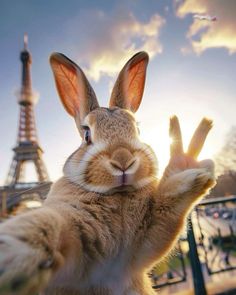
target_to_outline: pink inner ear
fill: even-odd
[[[145,82],[145,78],[147,61],[145,60],[141,60],[141,61],[130,67],[127,71],[125,85],[124,89],[126,98],[126,104],[127,108],[134,112],[136,112],[141,102],[142,97],[144,89]]]
[[[148,62],[148,54],[145,52],[139,52],[130,59],[125,65],[121,71],[117,79],[112,92],[109,104],[111,108],[113,106],[117,106],[123,108],[136,112],[138,109],[141,102],[144,89],[145,82],[146,70]]]
[[[57,89],[63,104],[68,113],[74,117],[78,114],[79,110],[79,93],[78,76],[77,69],[73,66],[68,63],[63,62],[58,62],[53,60],[52,62],[52,66],[54,73]]]

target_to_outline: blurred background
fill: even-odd
[[[155,268],[150,275],[154,286],[164,294],[183,292],[199,294],[218,294],[222,292],[235,292],[236,284],[232,279],[235,274],[236,260],[236,211],[235,207],[236,181],[236,121],[235,117],[236,101],[236,33],[236,1],[206,0],[166,0],[90,1],[74,0],[64,1],[0,0],[0,7],[0,161],[0,193],[3,219],[21,208],[37,207],[45,196],[52,182],[61,177],[63,165],[67,157],[79,146],[81,141],[73,120],[64,110],[58,98],[48,60],[51,53],[55,51],[62,52],[81,66],[93,87],[102,106],[107,106],[112,88],[118,73],[129,58],[138,51],[144,50],[149,53],[150,59],[143,101],[137,115],[142,140],[151,145],[158,157],[160,178],[169,157],[169,142],[168,131],[169,117],[175,113],[179,118],[183,132],[183,142],[187,145],[194,130],[203,117],[212,118],[214,125],[199,159],[213,158],[216,164],[218,179],[217,185],[211,192],[206,201],[197,207],[191,218],[188,234],[184,233],[174,258],[168,262]],[[195,231],[190,231],[192,223]]]

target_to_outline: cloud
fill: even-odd
[[[133,13],[120,9],[116,9],[110,13],[99,10],[89,10],[81,11],[77,17],[70,21],[67,25],[68,36],[73,43],[73,50],[77,59],[76,61],[84,68],[87,75],[91,78],[97,81],[103,75],[114,76],[121,68],[127,60],[127,57],[130,57],[139,51],[144,50],[148,52],[151,57],[162,52],[162,46],[159,39],[161,29],[165,22],[164,18],[157,14],[153,14],[147,21],[140,21]]]
[[[192,23],[187,32],[187,37],[190,41],[191,46],[194,51],[198,54],[200,54],[204,51],[209,48],[226,48],[230,54],[236,53],[236,20],[235,16],[236,6],[236,0],[229,0],[225,1],[219,0],[185,0],[181,2],[175,0],[176,14],[178,17],[183,18],[189,14],[208,14],[212,16],[216,15],[218,20],[215,22],[206,21],[202,21],[198,19],[194,19]],[[188,50],[184,47],[181,51],[185,52]]]

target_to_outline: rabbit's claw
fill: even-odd
[[[201,168],[197,169],[196,170],[196,176],[193,183],[193,191],[200,194],[204,194],[208,191],[207,190],[214,186],[215,182],[215,177],[213,173],[212,173],[208,170]]]
[[[53,264],[53,259],[50,257],[44,257],[45,254],[39,249],[36,249],[24,242],[23,242],[16,238],[8,235],[0,235],[0,294],[9,295],[31,295],[35,293],[44,286],[48,281],[51,275],[51,268]]]

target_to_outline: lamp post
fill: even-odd
[[[194,232],[191,218],[191,214],[188,221],[188,227],[187,238],[189,246],[189,255],[191,266],[193,280],[194,288],[194,294],[197,295],[207,295],[207,291],[206,291],[204,279],[202,271],[202,269],[197,250],[197,246],[196,244]]]

